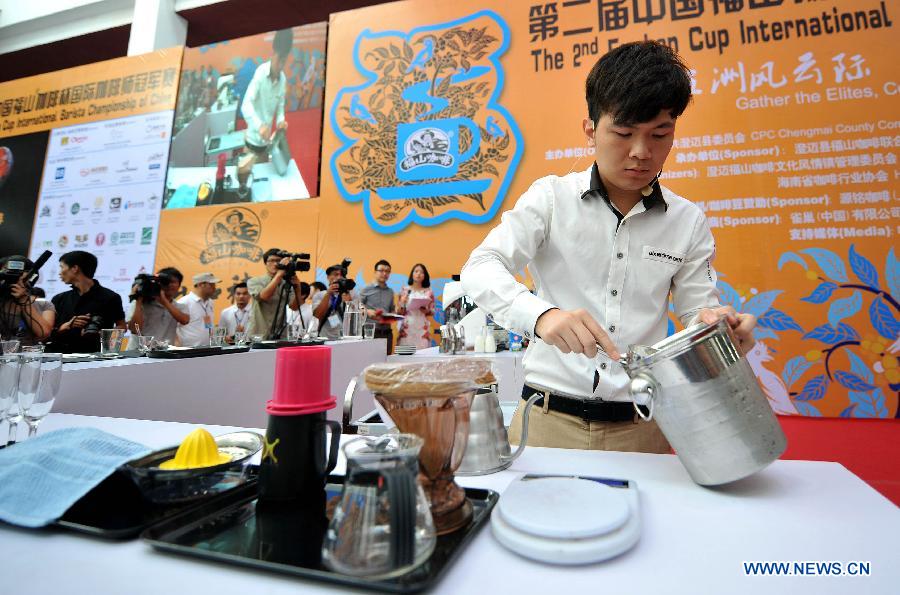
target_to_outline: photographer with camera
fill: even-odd
[[[167,267],[159,270],[156,276],[144,274],[137,275],[129,297],[132,303],[129,308],[128,327],[132,333],[149,336],[174,344],[178,324],[185,325],[189,323],[190,317],[187,307],[174,301],[180,292],[183,280],[182,272],[173,267]]]
[[[345,304],[356,299],[354,290],[355,286],[355,281],[346,278],[348,267],[352,261],[346,257],[341,264],[333,265],[326,269],[328,289],[317,293],[313,299],[313,314],[320,322],[319,336],[332,340],[340,339],[342,330]]]
[[[300,282],[295,272],[309,270],[309,254],[292,254],[272,247],[264,253],[263,258],[267,274],[248,279],[247,286],[253,301],[248,331],[249,335],[262,335],[265,339],[272,340],[282,339],[286,336],[287,324],[285,313],[285,305],[295,311],[299,309]]]
[[[111,290],[103,287],[93,277],[99,264],[95,255],[84,251],[72,251],[62,255],[59,260],[59,277],[62,282],[71,285],[72,289],[54,296],[52,302],[57,312],[57,325],[51,336],[54,350],[63,353],[88,353],[100,351],[100,330],[112,328],[125,328],[125,316],[120,296]]]
[[[22,346],[37,344],[49,337],[54,325],[56,313],[51,302],[36,299],[29,276],[33,273],[36,280],[36,265],[24,256],[16,255],[0,259],[0,338],[18,340]]]

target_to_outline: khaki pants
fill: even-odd
[[[634,422],[621,422],[586,421],[578,417],[542,408],[536,405],[529,411],[529,427],[527,444],[531,446],[560,448],[655,453],[666,454],[671,453],[671,448],[655,421],[646,422],[636,417]],[[509,430],[509,439],[511,444],[519,444],[521,436],[522,417],[525,401],[521,399],[512,419]]]

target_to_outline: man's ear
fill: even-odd
[[[594,132],[595,134],[595,127],[593,122],[589,117],[583,119],[583,129],[584,133],[587,138],[587,147],[594,147],[595,145]]]

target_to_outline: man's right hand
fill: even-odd
[[[336,281],[331,283],[328,290],[331,294],[335,296],[339,296],[340,292],[340,287],[339,283]]]
[[[546,343],[554,346],[564,353],[581,353],[593,359],[596,355],[598,343],[611,359],[617,360],[621,357],[618,349],[606,333],[593,317],[584,309],[569,311],[557,309],[552,309],[545,312],[539,317],[535,326],[535,333]]]
[[[80,329],[85,327],[90,320],[90,314],[85,315],[79,315],[75,316],[67,322],[63,324],[59,327],[59,330],[64,332],[73,329]]]
[[[271,132],[270,126],[266,124],[262,124],[258,130],[260,136],[268,142]]]

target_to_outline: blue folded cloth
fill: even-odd
[[[41,527],[56,521],[76,502],[110,475],[123,463],[150,453],[150,448],[92,428],[66,428],[44,434],[0,450],[0,520],[26,527]]]

